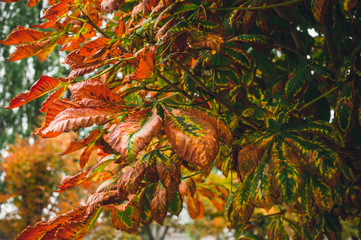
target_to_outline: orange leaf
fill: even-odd
[[[140,211],[138,207],[136,205],[129,201],[130,202],[120,205],[111,205],[111,214],[113,226],[118,230],[126,231],[127,232],[133,234],[137,234],[140,220]]]
[[[81,47],[78,53],[79,55],[84,56],[91,56],[95,54],[99,49],[103,48],[108,45],[107,44],[109,40],[108,38],[101,37],[87,42]]]
[[[165,132],[174,150],[180,159],[184,160],[196,165],[201,168],[206,172],[208,172],[211,165],[218,152],[218,147],[219,147],[217,139],[218,135],[217,131],[213,124],[205,119],[201,118],[200,115],[196,115],[189,111],[178,109],[173,110],[171,113],[165,108]]]
[[[112,115],[116,114],[118,109],[114,108],[68,108],[56,115],[53,121],[51,121],[49,125],[41,130],[41,136],[48,137],[49,135],[58,134],[72,130],[76,131],[82,128],[91,126],[94,124],[101,125],[105,124]]]
[[[91,79],[77,83],[72,86],[69,86],[69,88],[72,93],[71,98],[76,102],[82,105],[89,107],[99,107],[114,106],[118,106],[123,105],[123,99],[118,95],[110,90],[107,86],[97,79]]]
[[[119,23],[116,30],[116,35],[118,38],[122,37],[122,36],[125,32],[125,25],[124,20],[125,19],[121,18],[119,19]]]
[[[254,171],[257,166],[263,152],[264,148],[261,148],[252,143],[245,146],[239,151],[238,156],[237,168],[236,170],[238,175],[240,179],[244,179],[250,174]]]
[[[134,73],[126,76],[124,80],[137,80],[137,81],[148,78],[152,75],[155,70],[155,49],[143,48],[135,54],[139,60],[139,62]]]
[[[5,40],[0,40],[0,43],[6,45],[17,45],[28,44],[36,42],[47,37],[52,33],[50,32],[42,32],[32,29],[26,28],[22,26],[17,26],[10,34]]]
[[[11,109],[16,108],[21,106],[43,95],[56,88],[60,86],[61,82],[59,79],[52,78],[47,76],[42,76],[38,81],[34,83],[30,89],[31,90],[24,93],[21,93],[16,96],[10,101],[9,106],[4,108]]]
[[[146,166],[143,164],[139,164],[134,167],[126,171],[120,178],[117,185],[118,191],[119,192],[125,191],[130,194],[137,194],[138,189],[142,180],[146,170]]]
[[[64,86],[57,89],[57,90],[51,93],[48,97],[42,104],[42,109],[41,107],[40,112],[47,112],[48,109],[51,104],[56,100],[60,99],[64,93],[67,88],[68,87]]]
[[[90,212],[94,211],[96,209],[100,206],[102,205],[106,205],[114,203],[117,203],[123,200],[128,200],[125,198],[126,199],[123,198],[119,195],[118,194],[116,190],[109,190],[111,191],[104,192],[100,192],[93,194],[92,195],[88,197],[86,204],[88,207],[87,211]]]
[[[84,150],[81,155],[80,157],[80,161],[79,161],[81,169],[82,167],[83,169],[85,165],[88,161],[92,152],[92,151],[96,149],[96,145],[88,145]]]
[[[198,194],[194,195],[196,196],[191,197],[189,194],[187,200],[188,212],[191,218],[194,219],[199,218],[197,219],[202,218],[204,211],[204,207],[202,203],[201,203],[199,199]]]
[[[162,125],[162,121],[160,117],[156,114],[156,109],[153,109],[151,117],[146,118],[148,110],[143,111],[135,113],[124,120],[125,121],[120,123],[108,134],[109,140],[109,144],[117,151],[123,156],[121,157],[130,160],[134,160],[137,154],[146,147],[147,147],[150,142],[159,132]]]
[[[82,183],[82,181],[87,175],[89,171],[89,169],[85,170],[84,170],[73,176],[70,176],[66,177],[63,179],[61,184],[56,191],[57,192],[61,192],[74,187],[77,186]]]
[[[155,221],[162,225],[167,214],[167,191],[163,188],[162,187],[160,183],[159,183],[155,191],[153,199],[151,200],[150,209],[153,217]]]
[[[40,0],[28,0],[27,6],[30,7],[34,7]]]
[[[94,141],[100,136],[101,132],[99,129],[94,129],[85,139],[77,141],[71,141],[68,147],[67,148],[61,155],[65,155],[81,149],[88,145],[90,143]]]
[[[32,240],[44,238],[45,239],[47,231],[51,231],[51,230],[60,226],[66,222],[83,215],[86,213],[86,207],[80,207],[72,210],[64,214],[62,214],[51,220],[47,222],[40,222],[36,223],[33,227],[31,226],[28,227],[20,233],[20,234],[17,238],[17,240]]]
[[[44,137],[55,137],[62,133],[60,132],[56,132],[44,134],[43,130],[45,130],[55,118],[59,113],[68,108],[80,107],[79,106],[79,105],[67,99],[60,99],[52,102],[50,106],[49,105],[46,114],[45,120],[42,127],[36,132],[34,134]]]
[[[61,2],[50,6],[49,8],[44,11],[42,19],[43,18],[45,18],[49,20],[49,21],[54,20],[68,13],[68,9],[72,6],[64,2]]]
[[[45,39],[47,40],[37,42],[30,44],[26,45],[18,46],[14,52],[10,54],[9,58],[6,60],[11,61],[15,61],[19,60],[36,55],[39,59],[40,61],[44,61],[51,52],[52,52],[56,45],[56,41],[54,41],[51,39]]]

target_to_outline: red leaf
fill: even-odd
[[[72,93],[71,98],[76,102],[82,105],[89,107],[99,107],[114,106],[118,106],[123,105],[124,101],[120,96],[113,92],[103,83],[97,79],[88,79],[90,80],[80,82],[68,87]]]
[[[63,179],[61,184],[56,191],[57,192],[61,192],[79,185],[83,182],[82,181],[87,175],[89,171],[89,169],[85,170],[84,170],[73,176],[69,176]]]
[[[43,32],[32,29],[26,28],[22,26],[17,26],[10,34],[5,40],[0,40],[0,43],[6,45],[17,45],[28,44],[36,42],[47,37],[52,33],[50,32]]]
[[[80,157],[80,167],[83,168],[84,168],[85,164],[87,163],[92,152],[92,151],[96,149],[96,146],[94,145],[90,145],[86,147]]]
[[[32,240],[39,239],[43,238],[46,233],[54,228],[57,228],[58,225],[61,225],[70,220],[79,216],[84,215],[86,211],[86,207],[80,207],[72,210],[64,214],[62,214],[51,220],[47,222],[40,222],[36,223],[33,227],[31,226],[28,227],[20,233],[20,234],[17,238],[17,240]]]
[[[81,149],[88,145],[90,143],[94,141],[100,136],[101,132],[99,129],[94,129],[85,139],[77,141],[72,141],[67,148],[61,155],[65,155]]]
[[[56,45],[56,41],[54,41],[51,39],[45,39],[47,40],[37,42],[30,44],[26,45],[18,46],[14,52],[10,54],[9,58],[6,60],[11,61],[15,61],[19,60],[36,55],[39,59],[40,61],[44,61],[51,52],[52,52]]]
[[[40,0],[28,0],[27,6],[30,7],[34,7]]]
[[[92,126],[93,124],[102,125],[106,123],[111,116],[117,113],[118,109],[114,108],[67,108],[56,116],[53,121],[50,122],[49,126],[41,130],[42,135],[41,136],[45,137],[50,134],[57,134],[63,132],[67,132],[71,130],[77,131],[81,128]]]
[[[4,108],[11,109],[16,108],[21,106],[43,95],[56,88],[60,86],[61,82],[59,79],[52,78],[47,76],[42,76],[38,81],[34,83],[30,89],[31,90],[24,93],[21,93],[16,96],[10,101],[9,106]]]
[[[45,10],[42,18],[45,18],[49,20],[49,21],[54,20],[68,13],[68,11],[71,6],[64,2],[62,2],[50,6],[49,8]]]
[[[48,109],[51,104],[56,100],[60,99],[64,93],[67,88],[68,87],[64,86],[57,89],[57,90],[51,93],[48,97],[42,104],[42,109],[41,107],[40,112],[47,112]]]
[[[88,212],[90,211],[91,213],[95,209],[102,205],[106,205],[114,203],[118,203],[123,200],[127,200],[118,195],[117,191],[115,190],[110,190],[112,191],[102,192],[96,193],[90,196],[87,200],[86,204],[88,207]]]
[[[116,30],[116,35],[118,38],[122,37],[122,36],[125,32],[125,25],[124,20],[125,19],[121,18],[119,19],[119,23]]]
[[[34,134],[44,137],[54,137],[58,136],[61,132],[49,132],[46,134],[43,132],[50,124],[55,118],[58,114],[68,108],[74,108],[79,107],[79,105],[67,99],[60,99],[52,102],[52,103],[48,108],[43,126],[36,132]]]
[[[186,110],[176,109],[170,113],[166,108],[165,110],[165,131],[170,143],[171,143],[172,147],[181,160],[184,160],[196,165],[206,172],[208,172],[211,165],[218,152],[218,147],[219,147],[217,139],[218,135],[217,130],[211,122],[203,118],[199,114],[195,115],[196,112]]]
[[[151,202],[150,207],[151,212],[153,217],[155,221],[162,225],[167,214],[167,191],[163,188],[161,186],[159,183],[154,194],[154,196]]]
[[[137,59],[139,59],[139,62],[134,73],[126,76],[125,78],[126,82],[128,80],[137,80],[137,81],[148,78],[152,75],[155,70],[155,49],[144,48],[142,49],[136,53]]]
[[[81,47],[78,53],[79,55],[84,56],[91,56],[95,54],[100,49],[105,47],[109,41],[109,40],[110,39],[101,37],[87,42]]]
[[[134,167],[125,172],[120,178],[117,185],[118,191],[119,192],[125,191],[130,194],[137,194],[138,189],[142,180],[146,170],[146,166],[143,164],[139,164],[141,165],[137,165]]]
[[[125,121],[120,123],[108,134],[109,140],[109,144],[117,151],[123,156],[121,157],[130,160],[134,160],[137,154],[146,147],[150,143],[154,136],[158,134],[162,125],[162,121],[160,117],[156,114],[156,109],[154,109],[151,116],[148,118],[146,118],[147,110],[140,112],[135,113],[124,120]]]

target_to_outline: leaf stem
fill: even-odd
[[[339,88],[337,87],[335,87],[333,88],[327,92],[319,96],[306,104],[302,106],[299,110],[300,111],[304,109],[310,105],[316,102],[322,98],[326,96],[331,93],[337,89]]]
[[[303,1],[304,0],[292,0],[290,1],[273,4],[260,6],[252,7],[239,7],[221,8],[210,8],[208,9],[221,11],[238,10],[248,10],[253,11],[267,9],[273,8],[290,5],[295,3]]]

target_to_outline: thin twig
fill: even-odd
[[[337,89],[339,88],[337,87],[335,87],[325,93],[319,96],[306,104],[302,106],[299,110],[300,111],[304,109],[310,105],[314,103],[324,97],[331,93]]]
[[[290,5],[295,3],[303,1],[304,0],[290,0],[292,1],[278,3],[274,4],[266,5],[262,6],[250,7],[239,7],[221,8],[210,8],[208,9],[221,11],[238,10],[249,10],[253,11],[267,9],[284,6]]]

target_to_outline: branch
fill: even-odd
[[[329,51],[332,61],[335,67],[338,68],[339,64],[339,60],[335,46],[333,41],[332,32],[331,34],[330,25],[326,22],[328,21],[324,21],[321,25],[322,29],[322,31],[324,34],[328,51]]]
[[[253,11],[267,9],[273,8],[290,5],[296,3],[303,1],[304,0],[290,0],[292,1],[278,3],[274,4],[266,5],[262,6],[250,7],[239,7],[221,8],[210,8],[208,9],[221,11],[238,10],[248,10]]]
[[[215,99],[229,110],[234,113],[238,117],[248,125],[255,129],[255,130],[259,131],[258,127],[254,124],[242,116],[241,117],[241,113],[236,109],[231,106],[231,105],[218,95],[216,94],[210,89],[199,79],[195,76],[181,63],[176,59],[175,58],[171,58],[172,61],[179,67],[195,82],[209,95]]]

